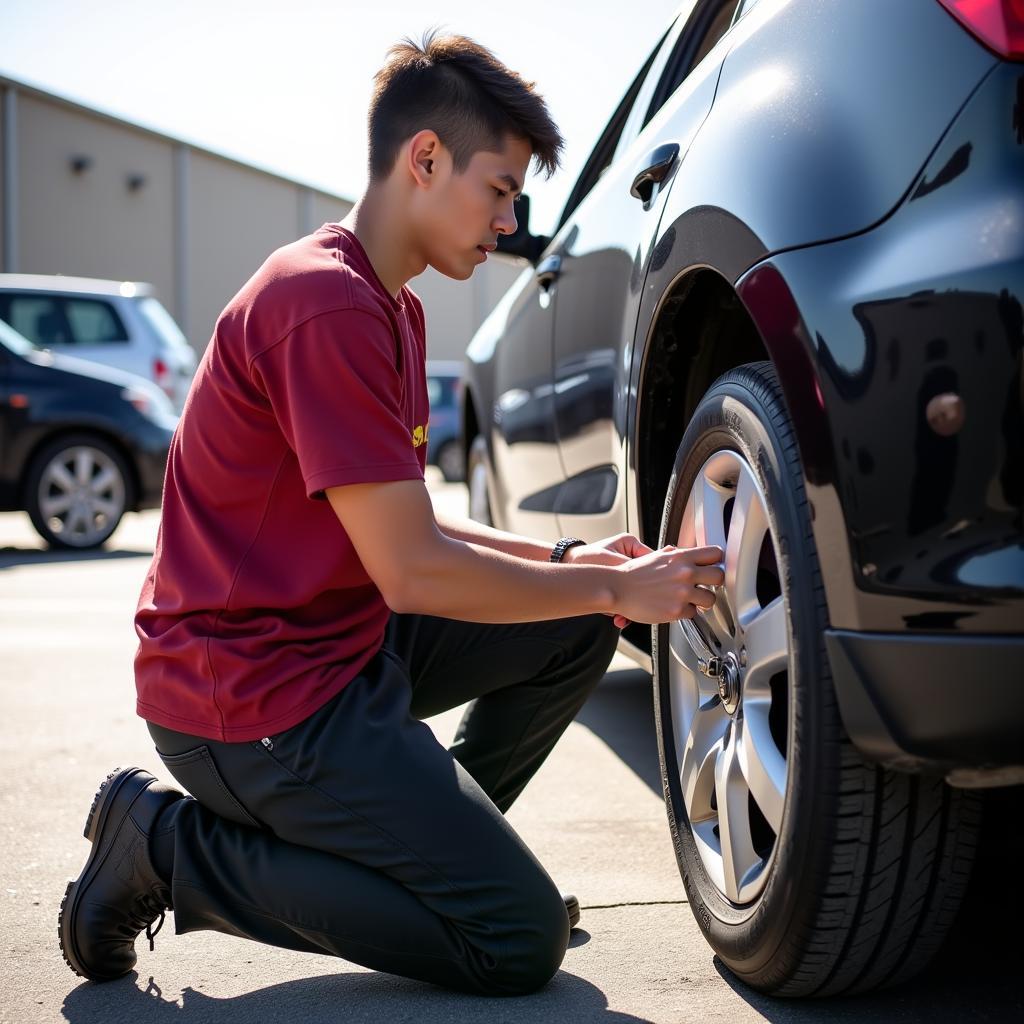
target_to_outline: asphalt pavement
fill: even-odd
[[[91,554],[47,553],[21,514],[0,514],[0,948],[0,1024],[68,1021],[77,1024],[246,1022],[363,1024],[534,1021],[567,1024],[806,1022],[1001,1022],[1022,1020],[1019,916],[1001,913],[999,879],[986,878],[939,964],[915,984],[891,992],[827,1002],[771,1000],[737,984],[703,940],[686,904],[666,825],[654,737],[649,678],[620,657],[508,817],[563,889],[578,893],[584,911],[561,970],[545,990],[529,997],[501,1000],[458,995],[359,968],[344,961],[280,950],[213,933],[174,935],[170,916],[152,951],[140,940],[138,969],[120,981],[99,985],[79,980],[63,963],[56,940],[57,910],[67,879],[76,875],[86,855],[83,822],[98,784],[115,765],[135,763],[161,774],[144,725],[134,714],[132,610],[152,552],[158,517],[156,512],[128,516],[103,551]],[[465,489],[431,480],[435,501],[453,509],[465,508]],[[451,738],[459,717],[457,710],[430,721],[441,741]]]

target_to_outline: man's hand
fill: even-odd
[[[653,550],[631,534],[622,533],[591,544],[573,546],[566,551],[562,561],[571,564],[617,565],[649,553]],[[630,620],[620,615],[613,615],[615,626],[621,629],[630,624]]]
[[[591,544],[576,545],[568,549],[563,557],[562,561],[571,564],[590,564],[617,565],[636,557],[650,553],[652,549],[631,534],[622,533]]]

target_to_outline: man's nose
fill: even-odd
[[[507,215],[501,215],[495,220],[494,227],[497,233],[509,235],[514,234],[518,225],[514,209],[511,209]]]

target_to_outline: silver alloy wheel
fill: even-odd
[[[688,495],[676,545],[682,547],[718,545],[725,551],[725,586],[716,589],[716,607],[689,619],[669,625],[669,687],[677,763],[683,799],[698,852],[709,877],[725,898],[737,905],[751,902],[764,888],[781,830],[787,789],[788,685],[790,650],[786,609],[779,581],[775,540],[771,534],[765,497],[747,460],[735,450],[721,450],[706,459]]]
[[[125,482],[119,467],[104,451],[89,445],[74,445],[57,453],[43,468],[37,491],[39,512],[43,521],[56,538],[69,546],[86,548],[102,542],[118,522],[125,510],[126,498]]]

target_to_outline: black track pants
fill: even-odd
[[[392,615],[383,648],[338,696],[299,725],[259,741],[226,744],[148,726],[168,771],[196,798],[179,801],[159,824],[173,829],[172,903],[178,933],[211,929],[297,950],[328,953],[368,967],[459,989],[490,994],[523,994],[544,985],[563,961],[569,924],[560,894],[545,871],[503,817],[608,667],[619,632],[605,615],[512,625],[482,625],[418,615]],[[458,705],[471,700],[451,750],[445,750],[420,720]]]

